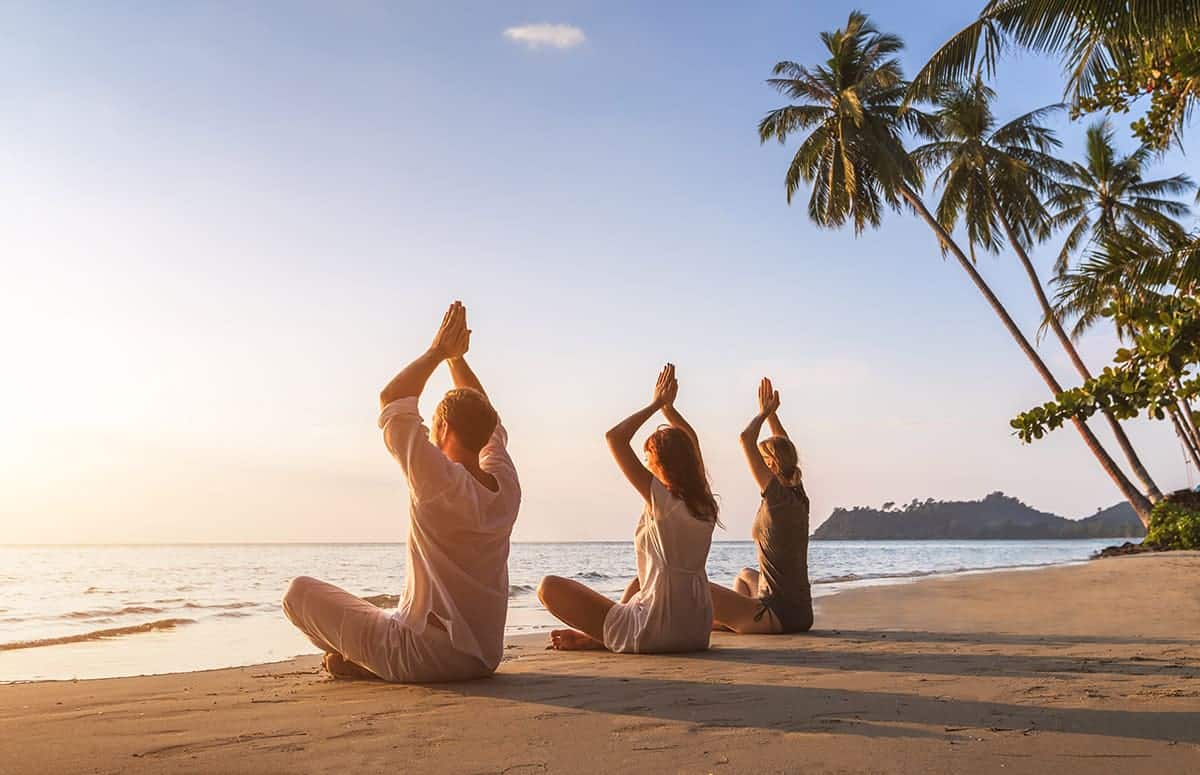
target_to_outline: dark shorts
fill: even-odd
[[[785,634],[790,633],[805,632],[811,629],[814,619],[811,600],[801,601],[789,601],[774,595],[759,598],[760,608],[754,619],[759,620],[769,609],[782,625],[781,633]]]

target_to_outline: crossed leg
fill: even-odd
[[[338,679],[378,680],[379,676],[360,666],[347,660],[340,654],[335,651],[325,652],[321,664],[331,677]]]
[[[308,577],[298,577],[291,582],[283,600],[283,609],[287,618],[301,630],[315,646],[325,652],[322,663],[327,672],[335,678],[377,679],[380,675],[366,667],[366,663],[372,662],[370,643],[373,634],[385,626],[387,615],[375,606],[329,583]]]
[[[603,630],[605,618],[614,603],[603,595],[576,581],[556,576],[546,576],[539,585],[537,592],[539,599],[549,612],[574,629],[558,629],[551,632],[551,648],[565,650],[603,649]]]
[[[733,590],[710,583],[713,605],[715,624],[739,634],[777,634],[783,631],[782,624],[770,609],[765,609],[757,596],[759,572],[753,569],[744,568],[735,580]]]
[[[738,574],[733,583],[733,590],[746,597],[756,597],[760,578],[760,572],[752,568],[743,568]]]

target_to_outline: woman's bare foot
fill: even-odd
[[[604,645],[587,634],[571,629],[558,629],[550,632],[550,648],[558,650],[604,650]]]
[[[339,654],[333,652],[324,654],[323,665],[326,671],[335,679],[347,679],[378,680],[378,676],[366,669],[354,663],[347,661]]]

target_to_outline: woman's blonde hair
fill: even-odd
[[[797,448],[786,436],[772,436],[759,443],[758,448],[766,463],[785,485],[792,487],[802,484],[802,473],[799,463]]]

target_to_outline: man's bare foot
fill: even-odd
[[[732,629],[718,622],[714,621],[712,626],[711,631],[716,632],[733,632]]]
[[[326,671],[335,679],[345,679],[378,680],[378,676],[366,669],[354,663],[347,661],[339,654],[333,652],[324,654],[323,665]]]
[[[571,629],[558,629],[550,632],[550,648],[558,650],[604,650],[604,645],[587,634]]]

